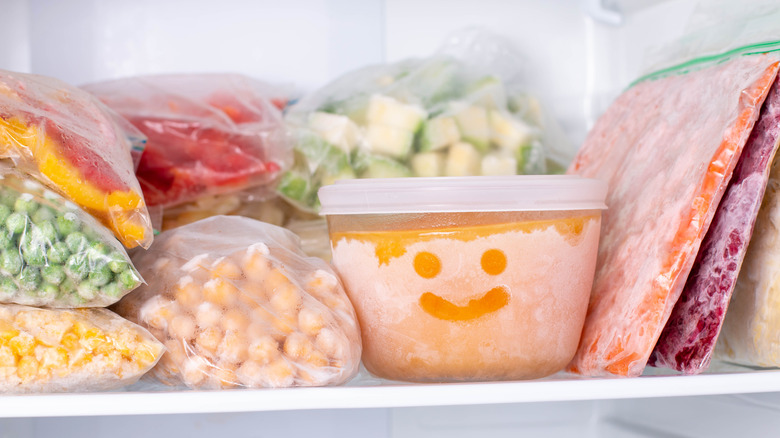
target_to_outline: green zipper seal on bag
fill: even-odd
[[[746,56],[763,54],[775,52],[780,52],[780,41],[769,41],[771,42],[758,43],[739,47],[720,54],[704,56],[697,58],[644,75],[632,82],[629,86],[630,88],[642,82],[660,79],[674,75],[685,74],[714,65],[720,64],[738,56]]]

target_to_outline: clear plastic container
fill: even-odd
[[[585,317],[594,274],[606,184],[600,181],[571,176],[509,176],[505,177],[413,178],[354,180],[341,181],[319,190],[323,214],[327,216],[334,264],[357,311],[364,341],[363,362],[371,374],[388,379],[427,382],[531,379],[546,376],[563,369],[575,354]]]

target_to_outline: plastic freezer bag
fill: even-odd
[[[18,393],[110,390],[134,383],[160,359],[164,350],[163,346],[147,331],[105,309],[43,309],[17,305],[0,305],[0,392]]]
[[[89,93],[52,78],[5,71],[0,71],[0,158],[11,158],[21,170],[31,174],[92,214],[113,231],[126,247],[149,246],[153,237],[150,218],[135,174],[131,149],[134,145],[120,125],[124,123]],[[141,139],[135,138],[137,148],[142,144]]]
[[[79,207],[46,188],[42,184],[0,164],[0,302],[51,307],[101,307],[111,305],[143,282],[121,244],[110,231]]]
[[[206,196],[228,193],[250,187],[273,184],[283,169],[289,168],[292,157],[291,148],[285,132],[281,111],[286,105],[289,93],[284,87],[276,87],[236,74],[203,74],[199,75],[171,75],[134,77],[88,85],[83,87],[128,120],[149,138],[137,170],[137,175],[149,206],[171,206]]]
[[[592,129],[569,172],[603,180],[610,186],[593,289],[580,345],[569,370],[586,375],[609,374],[635,376],[641,373],[682,290],[702,241],[733,170],[757,118],[764,99],[777,75],[778,61],[776,54],[756,54],[749,56],[724,57],[713,60],[706,58],[645,78],[620,95]]]
[[[117,312],[149,329],[167,348],[167,352],[154,370],[154,375],[164,382],[173,385],[181,383],[193,388],[269,387],[312,386],[344,383],[357,372],[361,351],[360,337],[355,314],[340,282],[329,265],[317,258],[306,257],[299,249],[297,238],[289,231],[247,218],[231,216],[217,216],[160,234],[152,248],[134,259],[150,283],[116,304]]]
[[[424,59],[411,59],[392,64],[372,66],[349,73],[303,99],[289,108],[286,117],[293,131],[296,155],[294,167],[284,175],[279,185],[279,193],[302,209],[318,210],[317,189],[338,179],[413,176],[443,176],[537,174],[564,170],[573,156],[573,150],[552,119],[546,116],[538,100],[526,92],[520,79],[523,60],[506,40],[485,33],[471,31],[457,35],[432,56]]]
[[[732,177],[698,253],[693,269],[649,360],[649,365],[670,368],[689,374],[700,373],[708,368],[747,249],[762,200],[764,196],[772,162],[780,141],[780,75],[770,90],[762,108],[760,116],[743,151]]]

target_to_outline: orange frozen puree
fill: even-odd
[[[332,230],[333,262],[345,283],[346,289],[358,313],[364,342],[363,361],[368,370],[378,376],[395,380],[428,381],[526,379],[546,376],[562,369],[574,355],[582,329],[595,267],[600,221],[600,214],[576,212],[567,217],[465,226],[429,226],[424,229],[406,229],[351,231]],[[464,223],[469,223],[469,214],[463,214]]]

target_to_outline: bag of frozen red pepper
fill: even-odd
[[[52,78],[0,70],[0,159],[11,159],[19,169],[34,176],[56,191],[85,209],[113,231],[126,247],[149,247],[153,237],[151,222],[139,183],[134,174],[134,164],[131,149],[139,149],[144,141],[136,136],[128,137],[120,118],[87,92]]]
[[[207,196],[230,193],[247,188],[273,184],[282,171],[289,167],[292,157],[291,147],[286,139],[281,110],[286,106],[289,93],[284,87],[277,87],[237,74],[197,74],[135,77],[87,85],[83,87],[128,120],[149,138],[137,172],[146,200],[150,206],[172,206]]]

